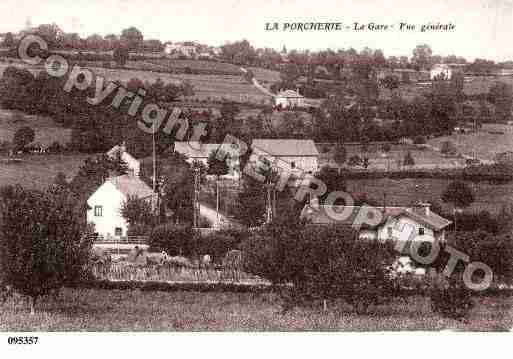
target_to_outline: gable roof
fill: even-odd
[[[108,155],[106,156],[113,157],[119,155],[123,155],[127,156],[135,161],[139,161],[137,159],[128,152],[126,150],[126,146],[124,145],[116,145],[110,149],[106,154]]]
[[[314,206],[307,203],[301,212],[300,217],[307,220],[313,224],[334,224],[353,225],[362,207],[363,206],[336,206],[322,205]],[[368,213],[372,214],[376,211],[384,214],[379,224],[373,228],[384,224],[390,218],[397,218],[401,216],[406,216],[434,230],[441,230],[451,224],[452,222],[431,211],[427,215],[424,208],[414,207],[416,208],[406,207],[375,207],[369,206]],[[348,211],[344,219],[333,218],[329,215],[329,211],[340,213],[344,211]],[[372,226],[366,225],[367,228]]]
[[[122,175],[108,179],[117,189],[127,197],[147,198],[152,196],[155,194],[150,187],[138,177],[134,176],[126,175]]]
[[[275,156],[320,156],[313,140],[282,139],[254,139],[252,143],[252,148],[265,152],[270,155]]]
[[[275,96],[279,97],[292,98],[304,98],[304,96],[300,95],[297,91],[291,90],[283,90],[285,91],[281,91]]]

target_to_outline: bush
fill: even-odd
[[[157,252],[166,251],[169,255],[174,256],[178,255],[189,256],[192,254],[194,245],[193,244],[194,234],[191,226],[178,224],[164,224],[155,227],[152,231],[150,237],[150,246],[149,250]]]
[[[377,241],[367,241],[359,240],[354,230],[342,226],[306,227],[300,224],[274,223],[262,231],[253,234],[242,246],[245,270],[256,275],[266,278],[274,284],[293,283],[292,289],[284,297],[284,311],[299,304],[318,299],[333,299],[342,298],[359,313],[367,312],[370,306],[385,303],[392,299],[398,288],[393,279],[391,267],[397,257],[390,244]]]
[[[204,237],[198,239],[197,242],[198,242],[197,247],[193,249],[198,254],[209,254],[214,262],[220,263],[227,253],[231,250],[238,249],[240,244],[240,238],[234,236],[228,233],[218,232],[214,232]]]
[[[421,144],[426,144],[427,142],[426,138],[424,136],[420,135],[416,136],[415,136],[413,140],[413,143],[418,145]]]
[[[3,188],[0,192],[0,218],[0,271],[3,283],[11,286],[18,292],[31,298],[31,310],[32,314],[37,299],[61,288],[66,285],[73,285],[84,279],[88,262],[91,252],[92,240],[87,236],[88,230],[82,214],[82,209],[77,198],[65,188],[59,187],[50,188],[47,192],[29,191],[19,186]]]
[[[405,154],[403,162],[404,167],[405,166],[414,166],[415,164],[415,162],[412,155],[410,151],[409,151]]]
[[[461,319],[467,316],[474,304],[472,300],[472,294],[470,290],[465,287],[461,277],[457,278],[453,277],[445,278],[443,274],[439,274],[434,278],[435,283],[430,290],[431,307],[434,313],[440,314],[441,316],[453,319]]]
[[[441,148],[440,150],[442,154],[447,155],[456,155],[457,151],[457,150],[453,142],[449,141],[444,141],[441,146]]]

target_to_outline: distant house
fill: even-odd
[[[452,222],[431,211],[429,204],[425,203],[421,203],[412,207],[373,207],[373,210],[378,211],[383,215],[378,224],[372,225],[363,223],[359,230],[359,238],[386,240],[384,239],[391,239],[393,235],[402,229],[409,228],[405,233],[407,237],[421,235],[429,236],[436,240],[445,241],[445,228],[451,224]],[[302,219],[306,220],[313,225],[331,225],[335,224],[353,226],[363,207],[357,206],[337,206],[317,205],[312,203],[305,205],[300,215]],[[337,219],[338,215],[343,216],[343,219]]]
[[[166,43],[164,46],[164,51],[167,55],[178,54],[182,56],[189,57],[195,57],[197,53],[197,48],[195,45],[188,43]]]
[[[215,152],[219,150],[223,151],[228,154],[228,158],[229,174],[223,177],[229,179],[234,179],[236,180],[240,178],[240,153],[238,148],[234,145],[226,143],[224,144],[212,144],[196,142],[178,141],[174,145],[174,151],[187,157],[187,161],[190,163],[197,161],[203,163],[206,167],[208,164],[208,158],[212,152]]]
[[[135,158],[126,151],[126,146],[124,143],[121,145],[117,145],[115,146],[107,152],[107,156],[111,158],[116,158],[114,157],[119,156],[127,165],[130,175],[139,177],[140,173],[140,169],[141,165],[140,161]]]
[[[305,106],[305,98],[296,91],[292,90],[281,91],[275,95],[274,100],[274,104],[279,107],[286,108],[301,107]]]
[[[434,64],[430,71],[430,78],[431,80],[439,78],[440,78],[442,75],[445,80],[450,80],[455,72],[462,72],[463,68],[466,65],[462,64]]]
[[[139,178],[131,175],[123,175],[116,177],[110,178],[103,184],[91,195],[87,201],[88,206],[87,215],[87,222],[94,224],[96,233],[106,238],[120,238],[127,235],[128,224],[121,214],[122,203],[130,197],[133,197],[153,201],[155,196],[151,188]]]
[[[297,172],[316,173],[319,167],[319,153],[315,144],[312,140],[284,139],[253,139],[252,146],[253,156],[263,157],[273,163],[277,167],[290,172]]]

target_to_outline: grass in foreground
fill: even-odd
[[[477,304],[471,313],[467,321],[463,322],[443,318],[431,312],[429,300],[421,297],[410,297],[407,304],[397,302],[390,305],[378,307],[373,315],[359,316],[350,312],[350,308],[340,305],[330,304],[328,312],[323,312],[320,305],[310,308],[297,308],[284,315],[279,314],[281,308],[278,300],[273,294],[174,292],[148,292],[136,290],[125,290],[65,289],[58,300],[40,304],[34,316],[29,315],[26,307],[13,308],[12,303],[8,303],[1,307],[0,320],[0,330],[7,331],[266,331],[301,331],[306,330],[357,331],[410,330],[440,330],[444,329],[465,330],[506,330],[513,327],[513,317],[511,309],[511,297],[484,297],[475,299]]]

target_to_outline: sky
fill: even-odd
[[[360,50],[365,47],[382,49],[386,56],[410,56],[416,45],[425,43],[431,46],[433,53],[444,56],[454,54],[472,60],[477,57],[491,59],[498,61],[513,60],[513,0],[396,0],[392,1],[362,0],[355,1],[337,0],[218,0],[210,1],[186,0],[2,0],[0,4],[0,32],[17,31],[23,29],[29,17],[33,25],[44,23],[55,23],[67,32],[78,32],[82,37],[97,33],[104,35],[111,33],[120,34],[122,29],[132,26],[138,27],[146,39],[156,38],[162,41],[196,41],[211,45],[221,45],[226,42],[246,39],[257,47],[265,47],[309,50],[353,48]],[[304,22],[341,22],[345,25],[352,25],[355,21],[360,23],[397,24],[405,22],[419,26],[430,22],[453,23],[456,29],[449,32],[401,32],[396,29],[388,31],[290,32],[265,31],[265,23]]]

